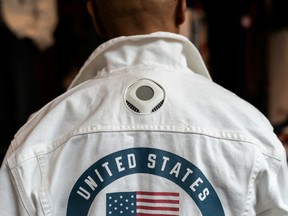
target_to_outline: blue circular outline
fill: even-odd
[[[72,216],[79,215],[83,216],[88,214],[90,208],[95,198],[98,194],[103,189],[113,182],[123,177],[134,174],[149,174],[163,177],[173,182],[183,189],[195,202],[203,216],[212,216],[210,215],[225,216],[224,211],[217,193],[202,172],[197,167],[187,160],[177,155],[167,151],[151,148],[130,148],[110,154],[102,158],[89,167],[80,177],[76,182],[70,194],[67,207],[67,216]],[[134,154],[137,162],[137,168],[133,169],[126,169],[126,171],[114,173],[112,177],[106,174],[106,179],[102,173],[105,182],[98,182],[98,187],[93,192],[91,198],[88,200],[83,200],[85,199],[76,193],[81,185],[82,186],[85,180],[89,176],[95,176],[95,169],[101,165],[108,161],[113,161],[115,158],[129,155],[130,154]],[[156,154],[158,159],[165,156],[169,158],[172,165],[171,167],[168,162],[167,167],[171,170],[176,163],[179,162],[183,165],[192,169],[193,173],[188,180],[184,182],[173,175],[167,175],[167,172],[160,171],[160,166],[152,169],[145,165],[147,162],[147,156],[151,154]],[[207,188],[209,191],[209,195],[204,201],[200,201],[195,193],[192,193],[190,188],[191,184],[199,178],[201,178],[203,182],[196,188],[200,190]],[[110,164],[111,170],[117,170],[116,164]],[[128,164],[123,161],[123,167],[128,166]],[[180,171],[181,172],[182,176],[184,171]]]

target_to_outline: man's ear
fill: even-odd
[[[107,36],[105,28],[98,14],[98,12],[96,8],[95,0],[88,0],[87,3],[87,10],[92,19],[93,23],[94,26],[96,31],[100,36],[105,37]]]
[[[176,24],[179,25],[183,24],[185,20],[185,16],[187,8],[186,4],[186,0],[178,0],[178,2],[176,14]]]

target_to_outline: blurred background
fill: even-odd
[[[97,46],[106,41],[95,33],[91,20],[87,14],[85,1],[81,0],[0,0],[1,4],[0,27],[0,62],[2,74],[0,89],[2,100],[1,104],[0,137],[0,163],[10,143],[18,129],[26,122],[30,115],[65,91],[85,61]],[[287,0],[224,0],[220,1],[210,0],[187,0],[188,9],[186,22],[182,26],[181,33],[189,38],[199,50],[206,63],[214,81],[238,95],[252,104],[268,117],[284,145],[287,141],[288,133],[288,25]]]

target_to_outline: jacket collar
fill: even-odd
[[[96,76],[100,76],[108,73],[112,73],[116,70],[139,64],[144,64],[149,65],[154,64],[159,64],[174,68],[184,67],[189,68],[194,72],[199,74],[211,80],[211,78],[202,58],[196,47],[185,37],[182,35],[164,32],[158,32],[150,34],[144,35],[128,36],[118,37],[100,45],[90,56],[70,86],[69,89]]]

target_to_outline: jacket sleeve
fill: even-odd
[[[257,200],[256,201],[256,216],[269,216],[284,215],[288,215],[288,169],[287,165],[285,152],[283,150],[282,160],[275,159],[270,157],[266,155],[264,156],[265,160],[265,167],[259,174],[256,179],[257,188],[256,193]]]
[[[0,215],[3,216],[24,216],[29,215],[26,210],[21,199],[20,198],[18,191],[15,186],[15,182],[12,175],[11,170],[10,170],[6,159],[4,159],[0,171]],[[9,153],[11,148],[7,151],[6,158]]]

